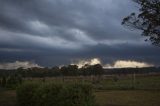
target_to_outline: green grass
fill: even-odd
[[[160,76],[144,76],[136,75],[135,82],[133,81],[133,77],[132,75],[128,75],[126,76],[116,76],[119,79],[116,81],[114,81],[114,78],[115,76],[109,76],[103,77],[103,79],[98,83],[96,83],[96,77],[82,77],[84,78],[78,77],[66,77],[64,78],[64,82],[63,82],[63,78],[62,77],[52,78],[45,78],[46,83],[47,82],[64,83],[65,81],[65,83],[74,82],[85,82],[92,83],[95,89],[102,90],[134,90],[132,89],[137,90],[160,90]],[[30,81],[34,82],[33,81],[39,82],[43,80],[39,78],[33,78],[32,80],[27,80],[29,79],[24,80],[27,82]]]
[[[112,77],[111,77],[107,79],[102,80],[100,83],[96,84],[94,84],[95,89],[104,90],[133,90],[131,89],[138,90],[160,90],[160,76],[137,76],[134,83],[132,76],[126,76],[128,77],[120,76],[118,78],[118,81],[114,81]]]

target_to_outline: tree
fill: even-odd
[[[21,75],[16,73],[12,74],[8,75],[10,76],[4,77],[3,78],[3,86],[9,88],[16,88],[20,83],[21,85],[23,80]]]
[[[48,71],[48,76],[60,76],[61,75],[60,68],[58,66],[54,66],[53,68],[52,66],[52,70],[51,68],[49,72]]]
[[[4,76],[3,75],[2,80],[1,84],[2,82],[2,87],[5,87],[7,82],[6,77]]]
[[[73,76],[77,76],[79,74],[78,71],[78,66],[76,65],[68,65],[68,67],[69,75]]]
[[[66,66],[62,66],[60,70],[61,70],[62,75],[64,76],[68,75],[68,68]]]
[[[132,13],[128,16],[123,19],[122,24],[123,25],[128,26],[130,28],[139,29],[143,31],[142,34],[143,36],[147,36],[149,38],[144,41],[151,41],[151,43],[155,45],[160,46],[160,0],[132,0],[135,2],[139,4],[140,6],[139,12],[141,13],[138,13],[140,14]]]
[[[85,64],[80,70],[82,71],[84,76],[91,75],[97,76],[101,76],[104,72],[103,67],[99,64],[91,65]]]
[[[78,71],[78,66],[76,65],[67,65],[69,66],[65,66],[61,67],[61,71],[64,76],[75,76],[79,74]]]
[[[104,72],[103,68],[100,64],[96,64],[92,66],[94,71],[94,75],[99,76],[101,76]]]

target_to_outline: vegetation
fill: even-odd
[[[76,65],[71,65],[60,67],[54,66],[56,67],[48,68],[43,68],[35,67],[26,69],[20,68],[13,70],[0,70],[0,77],[5,76],[15,75],[15,74],[19,76],[21,76],[25,78],[26,77],[51,77],[55,76],[53,77],[60,76],[81,76],[79,75],[88,76],[93,75],[97,76],[101,76],[104,72],[104,71],[101,65],[99,64],[95,64],[97,65],[86,65],[81,68],[77,68],[79,67]]]
[[[149,39],[154,45],[158,45],[159,47],[160,43],[160,1],[158,0],[132,0],[135,2],[139,4],[140,6],[139,13],[137,16],[136,13],[130,13],[132,14],[125,18],[124,17],[122,24],[131,28],[139,29],[143,31],[142,35],[149,37]]]
[[[4,87],[5,87],[7,82],[6,79],[6,77],[4,76],[2,77],[1,86]]]
[[[103,91],[95,92],[97,105],[98,103],[99,105],[97,106],[159,106],[160,104],[159,98],[160,96],[160,91],[150,91],[134,90],[120,90],[116,91],[114,90],[110,90],[108,91]]]
[[[70,65],[68,66],[64,66],[60,68],[59,67],[47,68],[35,68],[25,69],[21,68],[14,70],[0,70],[1,82],[0,89],[0,105],[9,106],[15,106],[19,105],[30,106],[86,106],[107,106],[105,105],[111,106],[116,105],[114,106],[122,105],[131,106],[129,105],[136,106],[143,106],[143,102],[145,102],[144,106],[147,106],[147,104],[154,104],[154,106],[159,106],[158,98],[160,87],[160,79],[159,68],[154,67],[146,68],[135,68],[113,69],[103,69],[101,65],[97,65],[89,66],[91,65],[86,65],[79,69],[76,65]],[[17,88],[17,94],[13,89],[11,92],[10,88],[14,89]],[[142,102],[138,99],[143,98]],[[146,99],[143,97],[147,97]],[[136,103],[132,101],[138,102]],[[154,100],[151,99],[154,98]]]
[[[103,78],[101,79],[99,83],[93,83],[93,79],[89,77],[84,77],[82,81],[79,77],[69,77],[70,79],[65,78],[65,82],[63,82],[61,78],[47,78],[44,83],[40,78],[33,78],[32,80],[26,79],[23,83],[23,84],[19,86],[17,92],[22,92],[18,94],[16,99],[16,95],[15,91],[2,88],[0,88],[0,104],[2,104],[2,106],[17,106],[17,101],[24,103],[28,101],[29,102],[26,104],[34,103],[38,101],[40,101],[38,105],[42,104],[47,101],[56,101],[56,99],[51,96],[57,94],[56,98],[57,97],[60,99],[58,96],[62,97],[63,99],[67,97],[72,97],[76,95],[83,96],[81,92],[80,94],[81,88],[81,82],[83,86],[83,80],[88,83],[89,83],[89,87],[92,84],[95,97],[96,106],[153,106],[159,106],[160,86],[160,76],[158,75],[136,75],[136,79],[134,84],[132,80],[133,76],[131,75],[111,75],[107,76],[102,76]],[[58,93],[54,91],[60,90],[61,89],[65,90],[59,94]],[[22,99],[28,100],[27,101],[21,100]],[[73,90],[72,92],[67,92],[70,91]],[[34,102],[32,100],[34,97]],[[134,89],[133,90],[133,85],[134,85]],[[18,97],[22,96],[22,98]],[[90,89],[88,86],[87,89],[89,88]],[[82,99],[77,99],[80,100]]]
[[[19,75],[16,74],[12,75],[12,74],[8,76],[3,76],[1,80],[0,81],[0,87],[3,87],[15,89],[18,85],[22,83],[22,77]]]
[[[11,90],[5,89],[0,88],[0,106],[17,106],[16,94],[15,90]]]
[[[111,76],[107,78],[100,81],[100,83],[94,84],[94,88],[97,90],[160,90],[160,76],[140,76],[142,75],[138,76],[138,74],[134,80],[133,75],[122,76],[118,76],[118,75],[116,76]]]
[[[60,67],[54,66],[56,67],[48,68],[43,68],[35,67],[27,69],[20,68],[13,70],[5,70],[1,69],[0,72],[0,79],[2,80],[3,76],[4,78],[5,76],[6,80],[10,77],[15,77],[20,80],[20,79],[25,78],[39,78],[52,77],[56,77],[73,76],[92,76],[101,77],[103,75],[121,75],[134,74],[132,73],[141,74],[159,73],[160,73],[160,67],[156,67],[140,68],[127,68],[107,69],[103,69],[101,65],[99,64],[95,64],[97,65],[84,65],[83,67],[79,68],[75,65],[71,65]]]
[[[75,83],[77,84],[64,84],[46,83],[26,83],[17,88],[17,96],[18,102],[20,105],[21,106],[94,106],[94,97],[92,92],[92,88],[91,85],[85,84]]]

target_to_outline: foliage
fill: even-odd
[[[18,103],[22,106],[36,106],[36,101],[34,96],[36,91],[39,86],[39,84],[37,83],[32,83],[34,82],[30,83],[27,83],[23,84],[17,88],[17,95]]]
[[[95,64],[97,65],[88,65],[88,67],[78,68],[78,66],[76,65],[70,65],[61,67],[61,68],[56,66],[51,68],[43,68],[35,67],[26,69],[20,68],[13,70],[0,70],[0,75],[1,77],[4,73],[6,75],[4,76],[16,75],[14,74],[19,75],[25,78],[26,77],[40,77],[42,78],[47,77],[51,77],[56,76],[54,77],[61,76],[72,76],[85,75],[83,76],[88,75],[86,76],[95,75],[102,75],[103,73],[103,69],[101,65],[99,64]]]
[[[130,105],[137,106],[159,106],[160,102],[159,100],[160,94],[160,77],[158,74],[154,75],[153,74],[151,75],[143,74],[145,75],[136,75],[135,85],[135,89],[133,91],[132,88],[132,75],[122,75],[118,76],[117,74],[119,80],[116,82],[113,80],[114,76],[112,75],[107,76],[99,83],[95,85],[96,87],[94,91],[95,98],[98,105],[97,106],[120,105],[126,106]],[[16,95],[15,91],[13,90],[4,89],[0,89],[0,105],[5,106],[17,106]],[[55,81],[55,82],[60,84],[59,85],[61,86],[61,79]],[[89,77],[84,77],[85,81],[89,82],[91,80],[87,79]],[[75,77],[69,77],[72,78],[72,81],[75,80]],[[42,85],[41,85],[43,89],[44,88],[49,89]],[[53,78],[50,82],[54,82],[54,80]],[[35,78],[36,80],[36,81],[40,78]],[[45,86],[49,86],[51,84],[49,84]],[[29,95],[25,93],[24,95],[28,96],[26,95]],[[39,87],[35,88],[38,89],[38,88],[41,89]],[[35,81],[32,81],[32,83],[35,82]],[[64,96],[62,92],[61,94]],[[39,79],[38,82],[40,82]],[[36,90],[38,93],[39,89],[38,91]],[[47,92],[47,90],[44,91]]]
[[[100,81],[100,83],[96,84],[94,84],[94,88],[97,90],[160,90],[160,76],[158,75],[143,75],[145,76],[141,75],[136,75],[135,78],[135,82],[133,83],[134,80],[132,75],[128,75],[124,76],[125,75],[119,76],[115,75],[117,76],[107,76],[106,79]],[[115,81],[115,78],[118,78],[118,81],[116,81],[117,79]]]
[[[139,29],[143,31],[142,35],[149,37],[149,40],[153,43],[151,44],[158,45],[159,47],[160,43],[160,0],[132,0],[135,2],[139,4],[140,6],[139,12],[140,12],[137,16],[136,13],[130,13],[132,14],[125,18],[124,17],[122,24],[130,27],[133,28]]]
[[[22,83],[22,77],[19,75],[14,74],[16,75],[11,75],[8,77],[6,87],[11,88],[16,88],[18,85]]]
[[[46,83],[25,83],[17,89],[17,95],[18,101],[20,105],[21,106],[93,106],[94,104],[94,98],[91,85],[79,83],[77,84],[64,84]]]
[[[3,75],[1,83],[2,87],[5,87],[7,82],[6,79],[5,75],[4,77]]]
[[[60,68],[59,67],[45,68],[37,68],[37,67],[26,69],[18,68],[20,69],[10,70],[6,70],[0,69],[0,77],[2,78],[4,76],[6,77],[6,81],[10,76],[14,76],[15,75],[22,83],[22,78],[44,78],[45,80],[45,77],[53,77],[70,76],[96,76],[97,78],[102,76],[103,75],[113,75],[111,74],[125,75],[134,73],[138,74],[142,74],[157,73],[157,74],[160,73],[160,67],[156,67],[138,68],[125,68],[109,69],[105,69],[99,64],[95,64],[97,65],[84,65],[83,67],[79,68],[75,65],[64,66]]]
[[[80,70],[82,71],[83,75],[87,76],[91,75],[100,76],[104,73],[103,67],[99,64],[93,65],[87,65],[87,64],[83,66]]]
[[[0,86],[8,88],[15,89],[18,85],[22,83],[22,79],[21,75],[14,74],[13,76],[12,74],[8,76],[3,76],[1,80],[0,78]]]

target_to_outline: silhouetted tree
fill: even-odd
[[[7,82],[6,77],[4,75],[2,78],[2,87],[5,87]]]
[[[63,76],[68,75],[68,70],[66,66],[62,66],[61,69],[60,69]]]
[[[48,76],[60,76],[61,74],[60,70],[58,66],[54,66],[56,67],[51,67],[53,68],[49,71]]]
[[[65,76],[75,76],[79,74],[78,70],[79,72],[78,67],[77,65],[67,65],[69,66],[65,66],[61,67],[61,71],[64,77]]]
[[[84,76],[93,75],[97,76],[101,76],[104,72],[103,68],[100,64],[90,65],[87,64],[85,65],[79,70],[82,71]]]
[[[70,65],[66,68],[68,68],[69,74],[69,75],[73,76],[77,76],[78,74],[78,66],[76,65]]]
[[[139,12],[140,12],[139,14],[133,13],[131,13],[128,17],[124,18],[122,24],[129,27],[129,28],[133,28],[143,30],[142,35],[145,36],[149,37],[149,38],[145,40],[148,41],[148,40],[152,42],[152,44],[159,46],[160,46],[160,0],[132,0],[135,2],[139,4],[140,6]]]
[[[86,64],[83,66],[82,67],[80,70],[84,76],[92,75],[91,74],[91,70],[92,70],[89,64]]]
[[[98,64],[92,66],[94,71],[94,75],[96,75],[101,76],[104,72],[102,65]]]

